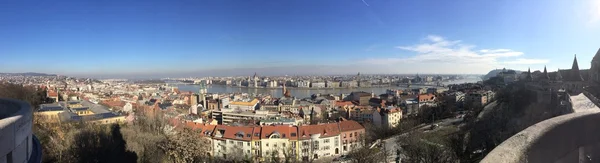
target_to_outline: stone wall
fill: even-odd
[[[535,163],[562,162],[590,162],[589,159],[598,160],[600,149],[600,128],[596,125],[600,118],[600,113],[596,111],[582,112],[569,114],[549,119],[531,126],[508,139],[493,150],[480,162],[485,163],[518,163],[522,162]]]
[[[8,162],[19,163],[28,162],[31,154],[33,145],[32,138],[32,117],[32,109],[30,105],[22,101],[7,99],[0,99],[0,105],[2,110],[9,110],[13,113],[7,113],[5,117],[0,120],[0,163],[4,163]]]

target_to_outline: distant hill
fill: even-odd
[[[502,69],[494,69],[496,70],[492,70],[485,75],[484,74],[483,80],[486,80],[492,77],[498,76],[496,75],[501,72],[502,72]],[[514,70],[512,71],[516,71],[518,75],[519,74],[523,72],[522,71]],[[512,70],[510,69],[506,69],[506,71]]]
[[[57,76],[54,74],[50,74],[40,73],[30,72],[27,72],[23,73],[0,73],[0,75],[4,75],[7,76],[5,75],[14,76]]]

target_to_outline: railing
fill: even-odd
[[[574,162],[588,162],[595,161],[600,159],[600,128],[596,126],[600,120],[600,112],[596,111],[594,112],[585,112],[573,113],[549,119],[536,124],[518,133],[507,140],[491,151],[481,162],[484,163],[518,163],[522,162],[535,163]]]

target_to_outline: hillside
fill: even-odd
[[[11,76],[56,76],[55,74],[51,74],[39,73],[31,72],[27,72],[25,73],[0,73],[0,75]]]
[[[502,69],[494,69],[496,70],[492,70],[486,74],[483,78],[483,80],[486,80],[492,77],[498,76],[496,75],[501,72],[502,72]],[[522,71],[514,70],[512,71],[516,71],[518,75],[519,74],[523,72]],[[510,69],[506,69],[506,71],[512,70]]]

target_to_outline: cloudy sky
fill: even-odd
[[[484,74],[493,69],[504,67],[525,70],[530,66],[533,70],[542,69],[546,65],[548,69],[569,68],[576,53],[581,68],[589,68],[591,59],[600,47],[600,0],[563,1],[558,0],[504,1],[447,1],[431,0],[409,1],[385,0],[338,0],[316,1],[309,0],[203,1],[186,0],[172,1],[68,1],[8,1],[0,3],[0,72],[38,72],[82,76],[122,77],[141,76],[217,76],[262,74],[269,75],[384,73]]]

